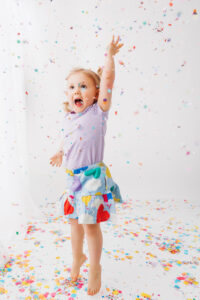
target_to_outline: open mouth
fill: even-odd
[[[79,98],[75,99],[74,103],[75,101],[75,105],[79,107],[83,105],[83,100],[81,99],[77,99]]]

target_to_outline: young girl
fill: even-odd
[[[90,259],[89,272],[88,287],[87,291],[88,295],[93,295],[99,292],[101,285],[101,267],[100,262],[103,240],[100,223],[111,219],[116,212],[115,207],[115,201],[122,202],[119,188],[112,178],[109,169],[103,161],[104,145],[104,138],[106,130],[106,124],[111,103],[112,89],[115,77],[114,56],[124,44],[118,44],[119,38],[114,42],[114,35],[112,41],[109,45],[104,67],[97,70],[98,74],[88,69],[80,69],[76,68],[71,71],[66,79],[68,84],[66,95],[69,101],[65,103],[65,108],[66,114],[63,123],[64,140],[58,152],[51,159],[50,165],[60,166],[63,163],[66,169],[66,189],[59,199],[61,207],[61,214],[66,216],[71,225],[71,239],[73,258],[71,273],[71,278],[74,282],[78,279],[80,268],[87,258],[83,251],[83,242],[85,233],[87,239]]]

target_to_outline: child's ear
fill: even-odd
[[[96,93],[96,95],[95,95],[98,100],[99,94],[99,90],[97,90]]]

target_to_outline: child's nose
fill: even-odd
[[[80,87],[78,86],[74,88],[74,92],[76,93],[80,91]]]
[[[76,88],[74,92],[75,95],[80,95],[80,89],[78,88]]]

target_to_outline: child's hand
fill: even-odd
[[[59,152],[55,154],[55,155],[50,158],[51,162],[50,163],[53,167],[55,164],[57,168],[57,166],[59,167],[61,166],[63,157],[63,151],[59,151]]]
[[[107,48],[108,52],[108,55],[112,56],[119,52],[119,49],[125,44],[121,43],[123,44],[118,44],[119,39],[119,35],[117,40],[118,41],[114,42],[114,34],[113,37],[112,41]]]

